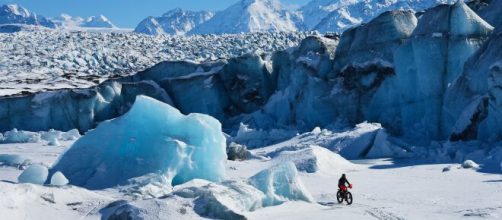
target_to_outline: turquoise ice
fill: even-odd
[[[118,118],[104,122],[81,138],[66,152],[52,168],[50,172],[60,171],[67,177],[71,184],[92,189],[101,189],[126,184],[128,179],[154,173],[166,176],[169,183],[174,186],[196,178],[217,182],[224,179],[226,155],[226,142],[221,129],[221,124],[215,119],[209,116],[201,114],[195,114],[184,115],[169,105],[145,96],[138,96],[130,111]]]

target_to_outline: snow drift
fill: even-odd
[[[148,97],[138,96],[135,103],[129,112],[119,118],[101,123],[96,129],[89,132],[75,143],[59,160],[51,169],[51,174],[59,170],[67,177],[71,184],[96,189],[111,187],[126,183],[128,179],[152,173],[158,173],[166,176],[172,185],[180,184],[195,178],[205,179],[218,182],[224,178],[224,163],[226,159],[225,144],[225,139],[221,131],[221,126],[219,122],[211,117],[199,114],[182,115],[179,111],[168,105]]]

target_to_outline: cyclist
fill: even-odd
[[[347,179],[345,174],[342,174],[341,178],[339,179],[338,184],[339,189],[343,192],[346,192],[347,190],[347,184],[350,188],[351,185]]]

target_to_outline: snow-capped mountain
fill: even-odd
[[[31,12],[25,8],[15,4],[11,4],[5,5],[0,6],[0,25],[5,24],[20,24],[40,26],[44,26],[50,28],[54,28],[55,24],[51,21],[43,16],[40,16],[36,14]]]
[[[332,0],[328,1],[324,0],[315,0],[310,3],[301,9],[303,16],[305,25],[310,29],[317,30],[321,32],[342,32],[347,29],[356,25],[367,22],[384,12],[393,10],[406,9],[417,11],[422,11],[440,4],[451,4],[456,1],[450,0],[382,0],[378,1],[366,0]]]
[[[59,16],[51,19],[58,27],[65,28],[76,28],[80,27],[85,20],[84,18],[80,17],[74,17],[70,15],[64,13]]]
[[[243,0],[226,9],[215,14],[214,17],[189,32],[191,34],[214,34],[229,33],[252,32],[275,31],[298,31],[298,23],[301,17],[297,14],[286,9],[276,0]]]
[[[190,11],[177,8],[172,10],[171,10],[159,17],[153,17],[151,16],[141,21],[135,29],[135,32],[147,34],[152,35],[167,34],[176,35],[182,35],[193,29],[195,27],[205,22],[210,19],[214,16],[214,12],[204,11]]]
[[[299,9],[301,13],[303,18],[303,22],[307,29],[311,29],[315,27],[324,18],[331,12],[343,7],[354,4],[361,0],[311,0],[308,4]]]
[[[80,25],[81,27],[94,28],[116,28],[116,27],[108,18],[103,15],[98,15],[100,16],[92,16],[86,19],[87,20]]]
[[[58,28],[65,29],[85,30],[88,29],[118,29],[108,18],[103,15],[96,16],[92,16],[85,19],[77,16],[75,17],[64,13],[59,16],[51,19],[55,23]]]

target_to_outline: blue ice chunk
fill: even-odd
[[[3,142],[6,143],[36,143],[40,141],[41,137],[39,133],[26,131],[19,131],[15,128],[11,130],[6,132],[5,132],[3,136],[4,136]]]
[[[68,184],[69,182],[67,178],[60,172],[59,171],[55,173],[54,173],[51,178],[50,184],[56,186],[63,186]]]
[[[312,202],[313,198],[303,185],[302,181],[299,177],[298,172],[293,162],[285,162],[262,171],[250,178],[250,183],[265,194],[265,198],[263,200],[263,206],[269,206],[278,205],[286,201],[296,200]]]
[[[42,165],[36,164],[34,164],[27,168],[18,178],[18,182],[21,183],[30,183],[42,185],[44,184],[48,176],[48,168]]]
[[[4,154],[0,154],[0,165],[11,166],[19,166],[24,164],[29,160],[25,157],[18,155]]]
[[[226,155],[226,142],[221,129],[221,124],[215,119],[207,115],[197,114],[184,115],[169,105],[145,96],[138,96],[130,111],[118,118],[101,123],[96,129],[89,132],[78,140],[59,160],[52,168],[51,172],[60,171],[68,178],[71,184],[94,189],[100,189],[128,183],[128,179],[151,173],[158,173],[166,176],[172,185],[178,185],[195,178],[204,179],[211,181],[220,181],[224,178]]]

